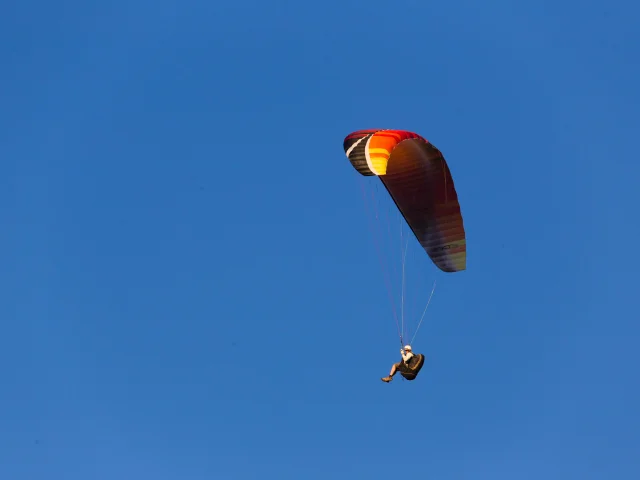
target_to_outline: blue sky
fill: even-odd
[[[129,0],[108,2],[9,2],[0,13],[0,220],[0,288],[0,479],[230,479],[424,478],[435,479],[640,479],[640,388],[638,384],[637,257],[632,244],[638,236],[637,148],[640,65],[639,7],[634,2],[421,2],[415,1],[239,2]],[[399,355],[395,325],[360,191],[363,182],[343,154],[342,140],[350,132],[368,127],[416,130],[440,148],[449,162],[463,209],[468,245],[468,271],[442,274],[414,248],[407,263],[407,315],[414,322],[435,280],[439,284],[414,346],[429,358],[416,382],[380,382]]]

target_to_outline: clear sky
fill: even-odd
[[[640,416],[638,294],[638,158],[640,61],[639,5],[630,1],[442,2],[406,1],[170,1],[52,2],[7,1],[0,8],[0,452],[1,480],[228,479],[348,479],[633,480],[640,478]],[[349,132],[367,128],[407,129],[423,135],[444,152],[456,183],[467,231],[468,271],[442,274],[411,244],[407,266],[407,319],[415,323],[435,279],[438,286],[414,346],[429,357],[417,381],[379,381],[399,357],[399,341],[360,190],[370,180],[358,175],[345,157],[341,142]]]

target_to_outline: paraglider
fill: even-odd
[[[459,272],[466,269],[466,238],[461,209],[451,173],[442,153],[428,141],[416,133],[403,130],[370,129],[353,132],[344,139],[343,145],[345,153],[354,168],[363,176],[377,176],[385,188],[406,223],[421,246],[436,267],[445,273]],[[390,375],[382,380],[388,383],[398,370],[408,380],[415,379],[424,363],[424,354],[413,354],[410,344],[401,349],[403,360],[393,365]],[[401,345],[404,345],[402,332],[399,332]]]
[[[416,378],[424,363],[425,358],[423,354],[413,354],[411,345],[407,345],[402,349],[400,350],[402,358],[401,362],[393,363],[389,376],[382,378],[381,380],[387,383],[391,382],[394,375],[399,371],[404,378],[410,381]]]
[[[429,142],[417,134],[401,130],[361,130],[349,134],[345,139],[343,144],[346,155],[356,170],[364,176],[378,176],[416,237],[435,265],[444,272],[458,272],[466,269],[466,240],[461,210],[452,177],[447,164],[441,152]]]

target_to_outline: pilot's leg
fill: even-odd
[[[396,373],[399,366],[399,363],[395,363],[397,364],[393,364],[390,372],[389,376],[381,379],[383,381],[388,383],[389,382],[393,379],[392,378],[395,374]]]

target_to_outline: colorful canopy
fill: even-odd
[[[425,139],[414,133],[401,130],[361,130],[350,134],[344,140],[344,150],[349,160],[359,173],[366,176],[378,176],[390,195],[419,242],[437,267],[446,272],[456,272],[466,269],[466,241],[462,215],[457,195],[449,168],[441,152]]]

